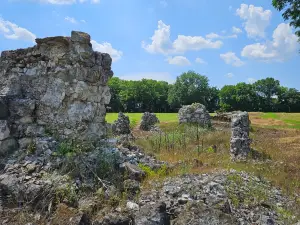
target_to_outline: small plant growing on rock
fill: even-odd
[[[82,152],[87,152],[91,150],[92,148],[92,146],[86,143],[83,143],[72,141],[67,140],[60,143],[58,147],[57,152],[60,155],[66,155],[68,156],[75,155]]]
[[[162,165],[159,169],[155,170],[152,169],[148,166],[140,163],[138,166],[145,172],[147,177],[150,178],[157,177],[161,178],[159,177],[165,177],[168,173],[168,167],[166,165]]]
[[[56,205],[64,201],[65,201],[69,204],[73,206],[77,205],[78,197],[74,186],[70,184],[67,184],[67,185],[57,189],[55,195],[54,201],[55,205]]]
[[[30,141],[32,142],[28,145],[27,150],[27,154],[34,154],[36,150],[36,143],[34,141]]]

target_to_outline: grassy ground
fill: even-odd
[[[156,114],[158,118],[161,122],[174,122],[178,121],[177,113],[156,113]],[[131,122],[131,126],[134,127],[136,125],[141,121],[142,113],[125,113],[125,115],[129,116],[130,122]],[[107,113],[106,117],[106,121],[109,123],[111,123],[118,119],[118,113]]]
[[[250,113],[250,117],[252,124],[259,126],[271,128],[283,128],[300,129],[300,113]]]
[[[224,169],[235,169],[241,171],[253,172],[257,176],[265,178],[269,180],[275,185],[280,187],[288,194],[294,198],[299,202],[299,207],[296,211],[300,211],[300,125],[300,113],[289,114],[285,113],[250,113],[252,130],[250,135],[253,141],[252,148],[263,154],[265,158],[262,158],[259,163],[255,162],[251,160],[245,163],[241,163],[231,162],[229,155],[230,141],[229,143],[231,133],[229,124],[219,123],[214,124],[214,128],[220,128],[216,130],[211,130],[197,129],[197,127],[178,125],[176,112],[166,114],[157,114],[161,122],[159,126],[166,133],[162,134],[155,134],[134,130],[134,134],[137,138],[136,143],[144,149],[147,153],[155,155],[158,159],[169,162],[176,166],[171,175],[176,175],[186,173],[204,173]],[[141,114],[128,114],[130,118],[138,122],[141,118]],[[109,114],[108,120],[112,121],[112,116],[118,116]]]
[[[300,131],[300,113],[267,113],[255,112],[251,112],[250,115],[250,119],[253,125],[268,128],[284,128],[299,129]],[[156,113],[157,116],[162,123],[166,123],[179,121],[178,120],[177,113]],[[142,113],[124,113],[129,116],[131,122],[131,126],[134,127],[140,122],[142,115]],[[107,123],[111,123],[118,119],[116,118],[118,117],[118,113],[108,113],[106,117]]]

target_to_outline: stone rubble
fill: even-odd
[[[210,116],[205,106],[199,103],[195,103],[191,105],[186,105],[179,109],[178,116],[179,120],[179,124],[186,123],[198,124],[199,126],[204,127],[211,127],[211,121]]]
[[[284,206],[287,210],[292,208],[291,201],[282,195],[281,191],[271,186],[271,184],[252,175],[242,172],[232,171],[223,171],[210,174],[194,175],[184,175],[180,177],[172,178],[168,178],[161,184],[153,183],[152,189],[147,191],[142,191],[139,202],[140,210],[135,213],[136,224],[176,224],[181,225],[190,224],[194,225],[203,224],[209,225],[226,224],[230,225],[237,224],[249,225],[256,224],[287,224],[280,215],[278,206]],[[159,214],[155,209],[161,205]]]
[[[249,139],[250,124],[248,112],[238,112],[232,115],[231,129],[232,133],[230,143],[230,153],[232,160],[246,160],[251,150],[250,146],[251,142],[250,137]]]
[[[156,126],[154,125],[160,122],[156,115],[153,113],[145,112],[142,117],[140,125],[140,130],[149,131],[152,129],[156,130],[155,129],[154,126]]]

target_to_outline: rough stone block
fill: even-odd
[[[12,153],[16,150],[17,150],[18,146],[18,145],[17,141],[13,138],[10,138],[0,141],[0,156],[3,156],[8,155]]]
[[[183,106],[179,111],[178,113],[179,121],[180,125],[182,123],[191,123],[198,124],[203,127],[210,127],[211,125],[210,115],[209,114],[205,106],[199,103],[193,103],[195,104]]]
[[[8,106],[7,104],[7,100],[3,97],[0,96],[0,120],[4,120],[8,118],[9,114]]]
[[[0,120],[0,141],[1,141],[8,138],[10,135],[10,129],[9,129],[7,120]]]
[[[250,124],[249,120],[249,116],[247,112],[236,112],[232,117],[231,127],[232,133],[230,143],[230,152],[232,160],[245,160],[250,152],[250,145],[251,141],[249,137]]]

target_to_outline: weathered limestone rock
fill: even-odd
[[[140,129],[146,131],[150,131],[151,129],[155,124],[160,122],[157,117],[154,113],[145,112],[142,117],[141,123],[140,125]]]
[[[13,138],[7,138],[9,139],[1,140],[0,143],[0,157],[7,155],[11,153],[16,149],[18,148],[18,145],[15,139]]]
[[[112,59],[108,54],[93,51],[89,35],[85,33],[81,32],[72,31],[71,37],[50,37],[36,40],[37,45],[30,48],[11,51],[4,51],[1,53],[0,64],[0,140],[8,138],[8,134],[16,139],[32,138],[45,136],[45,131],[56,134],[63,139],[75,139],[91,141],[95,141],[99,140],[106,134],[105,117],[106,112],[105,105],[109,103],[110,99],[110,91],[106,81],[113,75],[111,68]]]
[[[211,125],[210,115],[209,114],[205,106],[199,103],[195,103],[191,105],[186,105],[181,108],[178,113],[179,121],[180,125],[182,123],[191,123],[198,124],[203,127],[210,127]]]
[[[126,134],[130,134],[131,133],[130,128],[130,122],[129,117],[124,114],[121,112],[119,112],[118,117],[118,118],[112,125],[112,130],[113,134],[118,135]]]
[[[5,98],[0,96],[0,120],[4,120],[8,118],[9,114],[8,108],[7,101]]]
[[[142,207],[139,212],[136,213],[135,222],[136,225],[169,225],[171,224],[170,220],[170,216],[167,214],[166,209],[166,204],[163,202],[155,204],[148,204]]]
[[[232,128],[232,134],[230,142],[230,152],[232,160],[245,160],[247,157],[250,151],[250,145],[251,141],[249,137],[249,132],[250,128],[249,121],[249,116],[247,112],[236,112],[232,117],[231,130]]]

